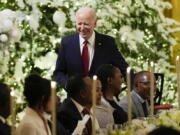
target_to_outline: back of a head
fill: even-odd
[[[69,96],[73,98],[75,98],[79,97],[80,93],[81,90],[85,89],[86,84],[85,83],[83,79],[87,76],[81,74],[77,74],[75,75],[70,77],[70,79],[68,80],[66,88],[68,95]]]
[[[25,79],[24,90],[24,95],[26,99],[29,106],[32,107],[40,104],[42,105],[46,105],[50,97],[50,87],[51,89],[50,81],[46,79],[39,77],[41,76],[35,75],[31,75],[29,76]]]
[[[3,117],[7,117],[9,115],[10,111],[10,91],[9,87],[5,84],[0,82],[0,112],[1,114],[3,110],[5,112],[7,113],[4,115],[7,115]]]
[[[10,91],[9,87],[5,84],[0,82],[0,107],[5,105],[8,101],[10,96]]]
[[[96,74],[101,82],[102,86],[102,91],[103,91],[107,88],[108,84],[108,78],[110,77],[114,77],[114,74],[116,67],[110,64],[105,64],[101,66],[97,69]]]
[[[148,134],[149,135],[180,135],[180,132],[170,127],[161,126],[161,127],[155,129]]]

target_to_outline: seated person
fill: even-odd
[[[0,135],[10,135],[10,127],[8,124],[7,126],[6,119],[10,114],[10,88],[5,84],[0,82]]]
[[[50,81],[46,79],[40,77],[36,75],[31,75],[25,79],[24,90],[24,92],[23,93],[27,102],[28,106],[25,111],[25,115],[17,128],[16,133],[16,135],[51,135],[51,132],[49,126],[48,126],[46,117],[44,115],[46,111],[47,106],[50,99],[50,93],[51,88]]]
[[[103,97],[108,104],[110,104],[113,109],[114,109],[113,114],[113,116],[115,124],[121,124],[127,121],[127,113],[120,107],[115,99],[115,95],[121,91],[121,73],[119,69],[120,68],[114,67],[116,66],[105,64],[107,65],[103,65],[97,70],[96,74],[101,82],[102,84],[102,89]]]
[[[82,119],[84,120],[84,117],[89,116],[91,116],[90,108],[92,105],[92,79],[89,78],[91,77],[84,76],[80,74],[78,74],[76,75],[71,77],[68,82],[67,85],[67,90],[68,96],[63,102],[60,107],[60,110],[58,114],[58,120],[62,123],[66,130],[68,130],[72,134],[75,128]],[[88,117],[88,121],[87,121],[85,126],[82,131],[85,135],[91,135],[92,131],[92,124],[91,117]],[[99,126],[96,120],[96,129],[99,129]],[[80,133],[79,133],[80,135],[82,134]],[[88,112],[88,116],[87,114]]]
[[[107,125],[112,125],[114,124],[113,113],[114,109],[111,107],[109,103],[105,101],[105,100],[102,96],[102,86],[100,81],[98,79],[97,82],[96,87],[97,85],[96,93],[97,91],[96,100],[96,115],[100,128],[107,128]]]
[[[147,117],[149,113],[149,106],[148,101],[150,98],[150,77],[151,73],[147,71],[141,71],[136,74],[134,81],[134,88],[132,92],[131,91],[132,107],[132,118],[143,117]],[[120,100],[119,104],[127,113],[128,105],[127,96],[126,96],[121,100]],[[154,84],[154,88],[156,89],[156,87]]]

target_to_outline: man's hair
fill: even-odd
[[[7,85],[1,82],[0,83],[0,107],[5,107],[5,105],[9,102],[10,92],[10,91]]]
[[[114,77],[115,73],[116,67],[110,64],[105,64],[101,66],[97,69],[96,74],[101,82],[102,86],[102,90],[103,92],[107,89],[108,85],[108,78],[110,77]]]
[[[85,12],[89,12],[96,21],[97,18],[96,13],[94,9],[89,7],[83,7],[79,9],[78,9],[76,13],[76,16],[80,14],[83,14]]]
[[[41,105],[41,106],[45,107],[45,106],[47,103],[50,97],[50,92],[51,88],[50,81],[46,79],[39,77],[41,76],[35,75],[32,75],[28,76],[25,80],[24,88],[24,92],[23,92],[29,106],[32,107],[37,105]]]
[[[134,87],[138,86],[137,85],[137,84],[144,74],[149,73],[149,71],[141,71],[137,73],[136,72],[134,79]]]
[[[75,75],[70,77],[67,83],[66,89],[68,94],[68,96],[73,97],[71,98],[75,98],[79,97],[81,90],[84,90],[86,87],[86,83],[85,85],[84,79],[86,76],[82,74],[77,74]]]

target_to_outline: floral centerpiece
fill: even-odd
[[[167,111],[163,111],[153,117],[144,118],[136,119],[132,120],[132,124],[130,126],[127,124],[126,124],[120,127],[122,128],[117,129],[113,129],[110,131],[109,132],[110,135],[146,135],[151,131],[156,128],[162,126],[171,127],[175,129],[180,131],[180,110],[169,110]]]

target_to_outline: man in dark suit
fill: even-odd
[[[10,135],[10,127],[8,124],[7,126],[6,119],[10,114],[10,91],[9,87],[5,84],[0,82],[0,135]]]
[[[96,25],[96,14],[94,10],[90,8],[81,8],[77,11],[76,16],[76,28],[78,32],[78,33],[68,36],[64,37],[61,42],[61,46],[59,52],[58,58],[56,64],[56,68],[54,72],[54,76],[59,85],[65,88],[68,78],[73,75],[77,73],[83,73],[86,75],[90,75],[90,76],[94,74],[97,68],[103,64],[112,64],[118,67],[121,71],[124,77],[125,77],[126,69],[128,65],[121,54],[117,48],[115,41],[115,39],[109,36],[101,34],[95,31],[94,30],[94,29]]]
[[[132,118],[143,117],[147,117],[149,113],[149,107],[148,100],[150,100],[150,81],[151,73],[147,71],[141,71],[136,74],[134,82],[134,88],[132,92],[131,91],[132,105]],[[119,104],[127,113],[128,107],[128,100],[126,95],[122,100],[120,100]],[[156,85],[154,81],[154,87],[156,91]]]
[[[89,77],[82,75],[77,74],[79,75],[72,76],[69,80],[67,84],[67,90],[68,96],[63,102],[60,107],[60,110],[58,114],[58,119],[63,125],[68,132],[73,133],[74,130],[78,124],[78,121],[82,120],[84,116],[83,111],[85,110],[89,112],[90,114],[90,111],[88,107],[90,105],[92,105],[92,92],[91,94],[92,86],[92,81]]]

